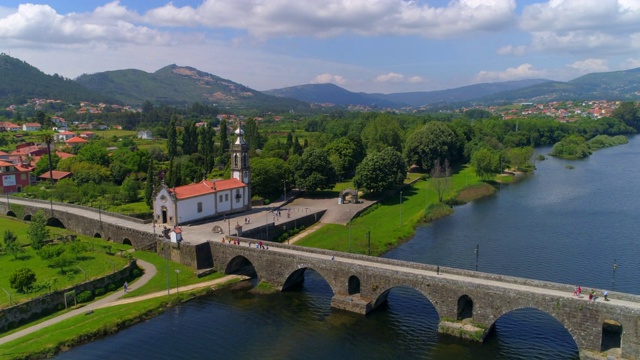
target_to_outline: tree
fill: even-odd
[[[353,180],[354,185],[358,188],[365,189],[369,192],[380,192],[401,184],[406,176],[406,166],[401,154],[393,148],[389,147],[382,151],[368,154],[356,169],[356,174]]]
[[[261,149],[264,144],[264,140],[258,129],[256,121],[252,116],[246,121],[245,128],[245,137],[246,141],[251,150]]]
[[[155,185],[155,170],[153,158],[151,158],[149,162],[149,166],[147,171],[147,175],[145,187],[145,191],[144,195],[146,204],[151,207],[152,201],[153,192]]]
[[[49,171],[50,168],[55,169],[57,168],[58,164],[61,159],[55,152],[52,156],[42,157],[37,161],[35,168],[33,172],[35,176],[39,176]]]
[[[177,118],[174,114],[171,118],[167,131],[167,138],[168,140],[167,145],[168,157],[171,158],[175,157],[177,154],[177,137],[176,120]]]
[[[24,248],[17,242],[17,236],[10,230],[5,230],[3,238],[4,242],[4,251],[8,254],[13,255],[16,260],[18,259],[18,255],[25,252]]]
[[[518,148],[511,148],[506,151],[506,156],[507,160],[512,167],[518,170],[527,171],[533,170],[533,165],[531,161],[534,151],[532,147],[520,147]]]
[[[342,179],[346,174],[355,173],[355,170],[358,164],[356,145],[346,137],[343,137],[335,140],[326,146],[326,149],[329,155],[330,160],[335,169],[339,179]]]
[[[623,102],[618,108],[613,111],[612,117],[622,120],[627,125],[636,129],[640,129],[640,112],[638,108],[634,102]]]
[[[446,159],[450,159],[455,162],[460,158],[461,153],[461,149],[458,136],[448,125],[442,122],[433,121],[426,124],[421,128],[410,135],[406,142],[404,155],[406,162],[410,165],[416,165],[425,171],[429,172],[437,159],[441,163]]]
[[[194,121],[188,121],[184,127],[184,131],[182,133],[182,147],[184,155],[190,155],[196,153],[198,150],[198,137],[197,128]]]
[[[9,280],[11,288],[15,289],[19,292],[24,293],[28,292],[32,285],[37,281],[35,273],[29,268],[24,267],[15,270],[10,276]]]
[[[41,140],[45,143],[47,147],[49,171],[51,185],[55,184],[54,183],[53,174],[52,176],[53,166],[51,150],[51,144],[54,140],[54,134],[49,131],[45,131],[41,136]]]
[[[122,185],[122,197],[124,202],[128,203],[132,203],[138,201],[138,192],[139,186],[137,181],[131,177],[127,177]]]
[[[291,171],[289,165],[282,159],[273,157],[265,158],[250,158],[251,174],[251,185],[252,195],[268,198],[274,198],[283,194],[283,187],[282,180],[289,180],[291,177]]]
[[[438,158],[434,163],[433,167],[431,170],[431,182],[438,196],[439,203],[443,201],[444,194],[446,194],[450,190],[452,185],[451,174],[451,170],[448,159],[445,159],[444,164],[441,165]]]
[[[108,167],[110,163],[110,159],[109,154],[106,148],[100,144],[94,143],[90,143],[83,146],[79,151],[77,156],[79,161],[86,162],[96,165],[99,165],[104,167]]]
[[[32,216],[27,232],[29,238],[33,249],[37,250],[41,249],[44,245],[45,240],[49,237],[49,230],[46,226],[47,221],[44,213],[41,209],[37,213]]]
[[[292,166],[294,173],[295,184],[298,188],[310,191],[329,189],[335,187],[336,177],[335,171],[329,160],[326,150],[315,148],[310,148],[304,151],[302,157],[296,157]]]
[[[391,147],[398,152],[402,151],[402,140],[401,133],[402,131],[396,120],[390,114],[381,114],[367,124],[362,132],[362,138],[368,152],[381,151],[387,147]]]
[[[480,177],[485,180],[490,179],[492,175],[498,173],[500,166],[499,164],[500,156],[498,152],[492,149],[484,147],[480,149],[473,153],[471,160],[471,164],[475,169],[476,175]]]
[[[226,119],[223,119],[220,124],[220,139],[221,157],[226,158],[229,150],[230,148],[228,137],[228,130],[227,123]]]

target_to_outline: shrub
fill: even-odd
[[[132,271],[132,276],[135,278],[140,277],[142,273],[140,269],[138,268],[134,268]]]
[[[95,296],[101,296],[105,294],[106,294],[106,289],[104,288],[98,288],[94,290]]]
[[[113,283],[109,283],[107,286],[107,290],[110,292],[112,292],[116,290],[117,288],[117,286]]]
[[[88,290],[85,290],[78,294],[76,297],[77,302],[80,303],[88,302],[94,299],[94,296],[92,292]]]
[[[37,282],[35,273],[30,269],[25,267],[23,268],[17,269],[10,275],[9,280],[11,288],[15,289],[19,292],[27,293],[31,286]]]

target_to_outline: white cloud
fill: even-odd
[[[417,76],[412,76],[408,77],[399,73],[389,72],[389,73],[376,76],[374,80],[375,82],[386,83],[420,83],[424,82],[424,78]]]
[[[640,33],[640,2],[636,0],[547,0],[549,1],[529,5],[524,8],[520,22],[520,28],[531,33],[533,49],[575,53],[600,51],[609,54],[631,53],[640,50],[640,43],[636,40]]]
[[[87,14],[72,13],[65,15],[61,15],[48,5],[23,4],[18,7],[17,11],[0,18],[0,39],[5,39],[5,41],[37,43],[49,45],[54,44],[85,44],[95,41],[111,43],[132,43],[136,44],[159,43],[167,43],[171,41],[171,37],[167,34],[145,26],[141,26],[129,21],[136,17],[135,13],[128,11],[116,2],[97,8],[93,13]]]
[[[532,65],[527,63],[528,64],[523,64],[515,68],[508,68],[503,71],[481,71],[475,76],[475,80],[480,82],[503,81],[517,80],[537,78],[543,78],[547,76],[547,72],[543,70],[535,70]]]
[[[311,80],[312,85],[313,84],[317,84],[332,83],[339,85],[346,85],[348,84],[348,80],[342,76],[328,73],[324,73],[315,77],[315,78]]]
[[[584,60],[575,62],[567,66],[577,70],[582,73],[601,72],[610,71],[606,61],[607,60],[591,58]]]
[[[429,38],[443,38],[466,34],[476,31],[495,31],[510,26],[514,21],[515,0],[453,0],[445,7],[431,7],[416,1],[394,0],[318,0],[311,1],[283,0],[256,1],[252,0],[206,0],[196,8],[188,6],[178,8],[171,3],[147,12],[144,17],[149,23],[166,26],[203,26],[211,28],[231,28],[243,30],[254,37],[265,38],[281,36],[290,37],[304,36],[327,37],[345,33],[352,33],[366,36],[383,35],[417,35]]]
[[[640,68],[640,58],[629,58],[622,62],[622,65],[625,70],[626,69],[636,68]]]
[[[524,46],[516,46],[508,45],[498,49],[496,53],[499,55],[511,55],[522,56],[524,55],[526,51],[526,47]]]

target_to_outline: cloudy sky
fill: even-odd
[[[132,68],[152,72],[170,64],[189,66],[262,90],[312,83],[330,82],[350,90],[382,93],[437,90],[477,83],[534,78],[569,80],[586,73],[620,70],[640,67],[640,0],[176,0],[169,2],[162,0],[51,0],[31,3],[15,0],[3,0],[0,4],[0,51],[25,61],[47,73],[73,78],[85,73]]]

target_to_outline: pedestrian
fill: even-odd
[[[596,300],[596,293],[595,289],[592,289],[590,294],[590,298],[594,301]]]
[[[441,274],[440,273],[439,264],[437,267],[437,275]]]
[[[603,294],[604,299],[605,301],[609,301],[608,298],[608,292],[606,289]]]
[[[578,296],[578,287],[577,284],[574,288],[573,296],[574,294],[574,296]]]
[[[578,297],[582,297],[581,296],[582,289],[581,286],[578,285]]]
[[[123,287],[124,289],[124,293],[127,293],[128,286],[128,282],[126,280]]]
[[[331,260],[335,260],[335,258],[336,257],[332,256]]]
[[[261,241],[259,241],[259,246],[262,250],[263,246],[263,242]]]

